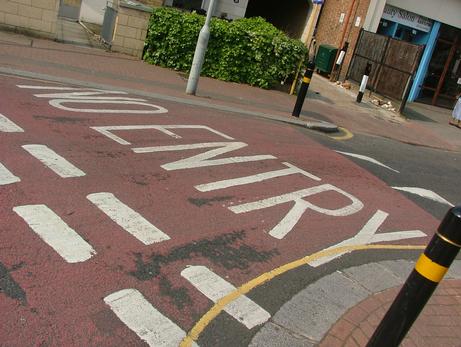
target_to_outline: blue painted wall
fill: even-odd
[[[432,28],[430,33],[428,35],[426,43],[426,47],[423,53],[418,70],[417,69],[412,87],[410,91],[408,101],[412,102],[417,99],[420,93],[422,84],[426,75],[432,55],[434,51],[437,40],[437,38],[441,24],[440,22],[435,21]]]

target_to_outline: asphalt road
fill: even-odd
[[[0,335],[7,346],[39,345],[92,346],[178,344],[191,329],[199,329],[198,334],[190,334],[201,346],[244,345],[281,305],[304,286],[320,276],[344,265],[374,259],[412,257],[411,251],[400,252],[398,246],[415,246],[427,243],[439,221],[418,206],[428,209],[433,203],[418,201],[416,205],[390,185],[431,188],[452,202],[456,194],[430,182],[430,165],[421,166],[416,158],[428,159],[428,153],[416,155],[416,148],[361,136],[343,142],[289,125],[170,102],[152,100],[131,95],[83,89],[41,81],[1,76],[2,102],[0,106],[0,222]],[[390,242],[398,248],[387,252],[365,251],[360,256],[337,253],[317,257],[315,263],[284,272],[286,265],[335,246],[366,245]],[[383,169],[330,149],[373,157],[391,168]],[[223,297],[233,303],[215,315],[205,314]],[[245,296],[232,296],[236,288],[252,284]],[[411,165],[400,163],[405,153],[412,157]],[[417,182],[409,178],[416,173],[420,176]],[[446,171],[453,171],[454,166],[445,166]]]
[[[461,203],[461,186],[460,182],[461,166],[461,153],[454,152],[431,148],[428,142],[428,147],[412,145],[389,139],[356,133],[352,138],[345,141],[338,141],[326,135],[303,131],[308,136],[320,143],[333,150],[357,154],[370,157],[398,171],[393,171],[366,160],[350,157],[352,161],[382,180],[391,187],[415,187],[430,190],[439,195],[452,204],[456,205]],[[450,206],[413,193],[402,191],[404,195],[438,219],[442,219]]]

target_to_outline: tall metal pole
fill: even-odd
[[[200,32],[198,39],[190,72],[186,89],[186,93],[192,95],[196,94],[197,87],[204,59],[207,48],[210,35],[210,30],[209,26],[211,19],[213,13],[215,8],[215,0],[210,0],[207,12],[205,23]]]

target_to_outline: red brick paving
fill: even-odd
[[[401,344],[402,347],[434,347],[438,346],[449,347],[461,347],[461,280],[445,280],[440,284]],[[365,346],[379,323],[399,291],[399,286],[371,296],[346,312],[331,328],[319,345],[323,347],[334,347]]]

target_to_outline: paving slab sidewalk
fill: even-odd
[[[414,266],[414,262],[406,260],[393,260],[366,264],[337,271],[320,279],[306,287],[281,307],[279,311],[273,316],[253,338],[250,347],[320,346],[325,347],[361,347],[366,345],[396,296]],[[424,347],[444,346],[459,347],[461,342],[461,261],[456,259],[446,277],[440,284],[403,341],[401,346]]]

